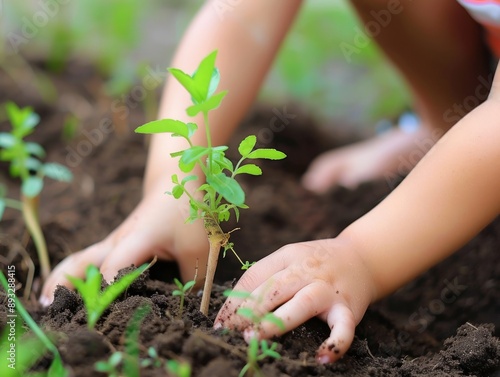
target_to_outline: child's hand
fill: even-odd
[[[175,200],[172,196],[164,194],[162,190],[157,190],[148,194],[122,224],[103,240],[65,258],[53,271],[45,283],[40,300],[41,304],[48,305],[53,299],[53,293],[57,285],[71,286],[66,277],[68,275],[80,277],[84,277],[86,268],[90,263],[99,266],[104,277],[108,281],[112,280],[119,269],[135,264],[137,266],[152,259],[155,255],[164,260],[177,260],[182,277],[185,281],[192,280],[195,274],[195,268],[197,260],[199,269],[198,276],[203,277],[205,274],[208,244],[202,223],[198,221],[192,224],[184,224],[188,207],[187,200]]]
[[[328,323],[332,333],[319,348],[317,354],[317,362],[324,363],[336,361],[346,353],[353,339],[355,327],[361,319],[367,307],[375,297],[375,288],[369,272],[356,251],[346,241],[338,239],[329,239],[288,245],[258,262],[247,271],[234,288],[235,291],[243,291],[252,293],[252,299],[243,300],[231,297],[225,302],[215,321],[215,328],[226,327],[243,330],[247,342],[256,331],[259,338],[270,338],[291,330],[313,317],[317,316]],[[261,314],[271,311],[285,323],[285,331],[270,322],[264,322],[257,328],[251,328],[249,322],[244,318],[235,314],[239,307],[248,307]]]

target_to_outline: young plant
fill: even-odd
[[[95,369],[96,371],[108,373],[108,377],[117,377],[121,375],[129,377],[139,377],[141,364],[139,360],[139,339],[140,327],[142,322],[151,309],[149,305],[141,305],[133,314],[125,330],[124,352],[114,352],[107,361],[100,361],[95,364]]]
[[[87,313],[87,324],[89,329],[94,329],[98,320],[113,301],[121,294],[147,269],[155,262],[149,264],[145,264],[131,272],[123,276],[118,280],[109,285],[101,292],[102,275],[97,267],[93,265],[89,265],[86,270],[86,280],[75,277],[67,276],[68,280],[71,282],[82,297]]]
[[[29,107],[21,109],[11,101],[5,105],[8,118],[12,127],[12,131],[0,133],[0,161],[10,161],[10,175],[14,178],[20,178],[22,182],[21,189],[21,205],[17,202],[0,195],[0,220],[5,206],[21,209],[26,226],[34,242],[39,258],[42,280],[46,280],[50,272],[50,263],[45,240],[38,218],[39,196],[43,188],[43,178],[48,177],[60,181],[69,182],[72,178],[71,172],[65,167],[56,163],[43,163],[39,160],[45,156],[45,150],[37,143],[25,141],[25,137],[32,133],[35,127],[39,122],[39,116]]]
[[[193,145],[192,138],[198,127],[195,123],[185,123],[179,120],[165,119],[150,122],[137,128],[137,133],[169,133],[176,137],[183,137],[189,145],[187,149],[172,153],[170,157],[179,157],[179,169],[187,175],[181,179],[175,174],[171,176],[174,186],[170,194],[177,199],[185,194],[189,197],[190,210],[189,223],[201,218],[210,244],[207,269],[200,311],[207,315],[211,290],[221,247],[234,252],[233,245],[229,242],[230,232],[224,232],[221,228],[220,223],[229,219],[232,210],[239,219],[239,209],[248,208],[245,204],[245,193],[235,177],[240,174],[261,175],[262,171],[257,165],[250,163],[243,164],[246,160],[263,159],[279,160],[285,158],[285,154],[274,149],[255,149],[257,139],[255,135],[248,136],[240,144],[238,148],[241,157],[235,166],[225,155],[228,146],[213,146],[209,122],[209,113],[219,107],[227,91],[215,93],[220,80],[219,70],[215,66],[216,50],[202,60],[196,71],[191,75],[173,67],[168,70],[191,95],[192,105],[186,109],[187,115],[194,117],[201,113],[205,129],[207,146]],[[203,174],[205,183],[201,184],[196,190],[188,191],[186,183],[197,180],[197,176],[190,173],[196,168]],[[196,192],[202,192],[201,199],[196,196]]]
[[[191,375],[191,365],[185,362],[180,362],[176,360],[168,360],[166,363],[166,368],[165,366],[166,371],[172,374],[177,377],[190,377]]]
[[[190,291],[195,284],[194,280],[189,281],[184,285],[176,278],[174,278],[174,282],[179,289],[174,290],[172,293],[173,296],[179,296],[180,300],[178,318],[182,318],[182,316],[184,305],[185,297]]]
[[[2,355],[9,354],[13,349],[13,362],[8,359],[9,364],[0,366],[0,375],[3,377],[10,377],[29,376],[28,372],[35,362],[43,356],[48,351],[52,354],[53,358],[52,362],[46,375],[49,377],[67,377],[70,373],[64,368],[61,357],[57,348],[49,338],[36,323],[21,303],[15,294],[14,288],[9,276],[9,282],[1,270],[0,273],[0,283],[5,290],[8,298],[7,305],[7,314],[8,320],[14,322],[14,327],[6,326],[9,331],[0,344],[0,348]],[[20,339],[21,333],[15,333],[21,330],[17,320],[18,313],[34,334],[36,338],[26,338]]]
[[[277,345],[276,341],[270,344],[265,340],[259,340],[256,334],[249,339],[247,353],[247,362],[240,372],[238,377],[243,377],[246,373],[250,373],[252,375],[256,374],[260,376],[262,375],[258,363],[268,357],[278,359],[282,356],[276,351]],[[244,307],[237,310],[237,314],[248,319],[252,324],[252,328],[258,329],[263,322],[270,322],[282,330],[284,330],[285,326],[282,320],[272,313],[270,312],[260,315],[256,313],[252,308]],[[224,295],[228,297],[236,297],[242,299],[247,299],[260,301],[260,298],[256,299],[248,292],[233,291],[229,290],[224,292]]]

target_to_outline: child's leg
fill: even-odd
[[[476,105],[486,99],[487,93],[485,82],[489,80],[488,55],[482,40],[482,30],[455,0],[432,1],[390,0],[352,0],[353,4],[363,24],[378,22],[380,32],[373,36],[384,52],[400,71],[413,92],[416,108],[422,121],[422,127],[415,133],[407,134],[399,130],[392,131],[385,135],[338,150],[327,152],[314,161],[303,179],[304,185],[312,190],[321,192],[336,184],[354,186],[364,180],[392,177],[418,162],[418,157],[437,140],[437,136],[441,135]]]

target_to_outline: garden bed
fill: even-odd
[[[345,357],[335,365],[321,366],[314,362],[315,350],[328,334],[328,326],[315,319],[276,340],[281,360],[267,359],[261,363],[263,376],[500,376],[500,221],[496,220],[458,252],[394,294],[371,307],[358,327],[353,345]],[[139,201],[147,149],[144,136],[133,133],[133,129],[144,122],[140,102],[128,102],[129,117],[121,120],[122,113],[111,113],[112,102],[102,95],[102,80],[92,69],[73,63],[62,74],[52,77],[59,92],[57,103],[46,105],[27,83],[18,82],[0,73],[0,104],[10,99],[21,105],[32,105],[43,119],[35,138],[48,152],[48,160],[70,164],[75,177],[71,184],[48,182],[42,198],[41,218],[54,265],[69,254],[103,238],[120,223]],[[222,293],[240,274],[238,263],[228,255],[218,265],[217,280],[221,285],[214,290],[209,317],[198,312],[200,298],[195,292],[186,299],[186,309],[182,320],[176,319],[180,298],[171,296],[176,269],[174,264],[159,262],[106,312],[93,331],[87,330],[83,304],[78,295],[62,288],[58,289],[54,303],[47,309],[40,308],[33,296],[24,301],[35,319],[49,332],[57,333],[58,345],[65,365],[77,376],[98,376],[93,364],[108,358],[115,350],[123,350],[123,332],[134,310],[145,302],[153,308],[145,318],[140,332],[141,354],[145,359],[148,347],[155,347],[161,359],[177,359],[191,364],[194,376],[237,376],[246,361],[246,345],[239,334],[212,330],[213,320],[223,300]],[[250,209],[242,213],[239,231],[232,234],[231,239],[244,260],[256,260],[289,243],[335,236],[350,223],[371,209],[390,192],[387,182],[369,182],[352,191],[339,187],[322,196],[313,195],[300,187],[299,178],[313,157],[330,146],[345,142],[347,138],[323,133],[299,108],[289,105],[286,112],[297,116],[278,133],[271,130],[271,121],[282,109],[255,108],[239,130],[235,141],[251,133],[259,135],[260,146],[272,146],[286,152],[290,158],[277,162],[265,162],[262,178],[245,177],[241,182],[247,190]],[[24,232],[19,214],[9,210],[0,225],[0,264],[15,265],[19,296],[28,272],[19,249],[23,247]],[[61,137],[67,108],[80,109],[84,131],[66,143]],[[16,185],[7,179],[7,166],[1,164],[0,179],[7,182],[11,196],[16,192]],[[0,292],[0,327],[6,324],[6,296]],[[165,371],[149,367],[141,369],[141,376],[165,376]],[[108,119],[118,126],[113,129],[98,127]],[[28,244],[27,249],[36,264],[37,260],[32,245]],[[49,360],[43,358],[36,368],[48,367]],[[35,278],[34,291],[39,292],[40,282]]]

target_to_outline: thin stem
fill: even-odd
[[[38,218],[37,210],[38,208],[38,197],[30,198],[31,197],[22,196],[22,211],[24,220],[35,245],[38,254],[41,271],[42,280],[46,281],[50,273],[50,263],[46,243]]]
[[[212,142],[211,137],[210,126],[208,116],[208,112],[204,111],[203,114],[205,126],[207,142],[207,146],[209,150],[208,159],[208,164],[209,172],[213,171],[212,170]]]
[[[8,198],[4,198],[3,200],[5,204],[7,207],[21,211],[22,211],[22,202],[17,200]]]

